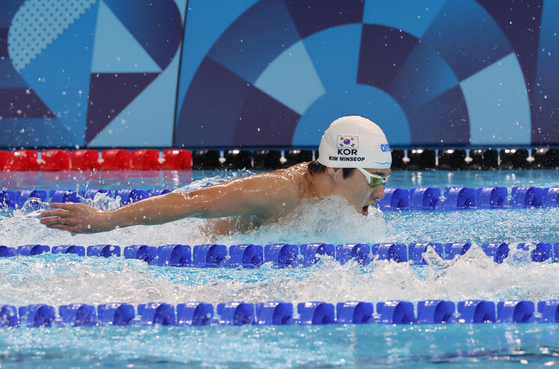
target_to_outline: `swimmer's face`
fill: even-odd
[[[346,199],[350,205],[354,207],[360,213],[364,215],[368,215],[368,209],[370,205],[375,205],[379,199],[384,198],[384,186],[381,184],[371,187],[368,181],[362,173],[355,169],[348,178],[343,178],[343,169],[337,169],[332,172],[334,172],[334,178],[337,184],[333,194],[340,196]],[[391,169],[372,169],[366,168],[365,171],[376,176],[380,176],[387,179],[391,173]]]

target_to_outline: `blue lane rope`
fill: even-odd
[[[378,207],[384,211],[447,211],[485,209],[552,208],[557,208],[559,196],[559,187],[542,188],[527,186],[513,187],[509,196],[507,187],[485,187],[476,189],[468,187],[448,187],[444,189],[442,197],[440,188],[432,187],[426,187],[410,189],[398,188],[385,188],[385,198],[378,201]],[[43,190],[26,190],[16,191],[6,190],[0,191],[0,206],[10,209],[20,208],[30,199],[34,198],[41,201],[79,203],[84,199],[94,199],[96,194],[102,193],[114,198],[120,197],[120,204],[124,205],[150,197],[168,193],[171,189],[154,189],[146,191],[138,189],[128,189],[113,191],[102,189],[90,189],[82,191],[51,190],[47,197],[47,192]]]
[[[125,259],[136,259],[145,261],[150,265],[163,267],[232,268],[257,268],[268,262],[274,268],[312,267],[324,256],[330,256],[343,265],[353,260],[361,266],[368,266],[374,259],[401,262],[409,262],[413,265],[426,265],[424,254],[430,246],[443,260],[452,260],[458,255],[463,255],[470,250],[472,242],[445,243],[424,242],[407,244],[394,243],[370,244],[360,243],[349,243],[335,246],[327,243],[314,243],[299,245],[281,243],[263,246],[254,244],[245,244],[228,246],[213,244],[191,246],[178,244],[159,246],[135,245],[124,247],[123,255]],[[31,256],[47,253],[60,254],[74,254],[81,257],[121,257],[121,247],[117,245],[95,245],[89,246],[67,245],[53,246],[36,244],[15,247],[0,246],[0,257]],[[530,251],[530,261],[559,263],[559,243],[532,242],[530,243],[518,243],[515,248],[525,251]],[[504,242],[494,242],[481,244],[482,251],[496,263],[501,263],[509,256],[511,244]]]
[[[55,307],[44,304],[35,304],[24,306],[0,305],[0,327],[71,327],[115,325],[120,326],[229,326],[252,325],[315,325],[338,324],[467,324],[490,323],[559,323],[559,300],[540,301],[536,305],[533,301],[521,300],[513,300],[496,302],[483,300],[469,300],[456,303],[451,301],[439,300],[418,301],[416,305],[408,301],[393,300],[377,303],[375,312],[375,305],[370,302],[357,301],[341,302],[335,305],[327,302],[309,302],[297,304],[297,316],[292,303],[276,301],[255,304],[244,302],[230,302],[218,304],[216,308],[211,304],[202,302],[191,302],[175,305],[158,302],[152,302],[135,306],[124,303],[112,303],[95,306],[86,304],[72,304],[59,306],[57,316]]]

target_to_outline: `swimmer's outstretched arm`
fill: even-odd
[[[284,213],[296,207],[300,197],[298,181],[292,177],[273,172],[239,178],[229,182],[190,192],[173,192],[163,195],[150,198],[109,211],[103,211],[85,204],[51,203],[50,207],[54,209],[41,212],[41,223],[50,228],[65,230],[74,233],[89,233],[109,231],[118,227],[125,227],[135,225],[149,225],[160,224],[188,217],[209,218],[217,218],[242,215],[260,215],[267,217]]]

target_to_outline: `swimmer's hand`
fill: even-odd
[[[116,227],[111,224],[109,215],[102,211],[89,205],[69,203],[52,203],[48,206],[56,210],[49,210],[45,211],[40,214],[41,218],[40,222],[50,228],[64,230],[74,233],[93,233],[107,231],[114,229]]]

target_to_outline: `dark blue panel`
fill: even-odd
[[[333,27],[346,24],[357,23],[361,23],[363,19],[364,0],[285,0],[285,3],[301,38],[303,39],[316,32]]]
[[[176,52],[182,37],[182,21],[180,12],[176,4],[173,0],[104,0],[114,13],[163,70],[169,65]]]
[[[2,0],[1,4],[0,19],[0,28],[8,28],[11,26],[12,20],[17,11],[26,0]]]
[[[513,0],[477,0],[493,18],[506,36],[517,56],[524,75],[530,100],[533,98],[537,64],[538,47],[543,5],[543,0],[532,0],[528,2],[520,2]]]
[[[387,91],[390,94],[402,105],[411,106],[419,106],[454,87],[458,85],[458,79],[450,67],[446,62],[438,53],[422,43],[418,43],[414,50],[413,50]]]
[[[422,42],[438,51],[451,67],[459,79],[461,81],[499,60],[513,51],[507,39],[493,18],[474,0],[468,1],[447,1],[429,27],[422,38]]]
[[[6,89],[0,87],[0,115],[4,118],[54,118],[55,116],[35,93],[31,88],[10,88]]]
[[[373,86],[383,90],[387,90],[389,86],[418,42],[416,37],[403,31],[379,25],[373,25],[365,24],[363,26],[358,70],[357,83]]]
[[[456,145],[468,145],[470,138],[470,131],[467,107],[460,86],[456,86],[448,91],[425,104],[417,108],[407,109],[403,106],[409,121],[411,134],[412,144],[417,145],[435,145],[439,146]]]
[[[182,105],[175,132],[175,146],[199,147],[204,146],[233,146],[235,131],[241,109],[248,93],[250,84],[243,79],[209,58],[205,58],[201,64],[190,85]]]
[[[22,88],[29,87],[27,83],[18,72],[14,68],[11,60],[7,57],[3,59],[0,58],[0,87],[5,88]]]
[[[131,102],[160,74],[158,73],[97,73],[91,75],[85,139],[87,145],[100,132]]]
[[[8,46],[8,33],[9,29],[7,28],[0,28],[0,58],[7,58],[9,57]]]
[[[32,118],[21,119],[15,118],[2,118],[0,126],[0,147],[8,148],[33,147],[39,146],[44,147],[66,147],[74,145],[75,139],[72,134],[58,119]]]
[[[255,4],[235,21],[218,39],[208,54],[213,59],[248,81],[254,84],[258,77],[269,65],[274,59],[293,44],[300,40],[299,36],[287,9],[282,0],[264,0]]]
[[[559,144],[559,124],[556,123],[559,119],[559,75],[558,71],[559,59],[559,24],[557,16],[559,13],[559,1],[545,1],[542,17],[539,44],[536,81],[535,91],[532,102],[532,143],[538,145],[555,145]]]
[[[246,99],[243,105],[235,133],[234,146],[287,146],[291,145],[294,131],[300,116],[300,115],[258,89],[251,86]]]

